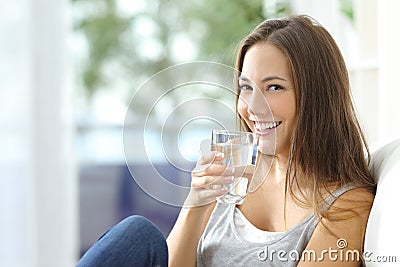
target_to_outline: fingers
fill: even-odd
[[[209,152],[201,154],[201,156],[198,162],[198,165],[206,165],[214,162],[217,161],[217,162],[222,160],[224,156],[224,154],[220,152],[212,151],[213,152]]]
[[[211,165],[203,166],[199,166],[195,168],[192,172],[192,177],[211,176],[231,176],[235,173],[235,168],[230,166],[221,165],[215,164],[209,164]]]
[[[219,188],[214,189],[196,188],[192,188],[187,199],[186,200],[184,204],[184,207],[197,207],[207,205],[212,203],[216,201],[217,198],[222,196],[226,194],[228,191],[227,187],[221,187]]]
[[[228,192],[228,185],[232,183],[234,179],[232,175],[228,176],[213,176],[209,175],[203,176],[199,176],[193,175],[192,178],[191,189],[191,193],[190,193],[186,203],[190,203],[189,206],[201,206],[209,204],[215,201],[217,197],[222,196]]]
[[[203,168],[197,168],[192,172],[192,176],[195,177],[214,176],[226,176],[245,177],[249,179],[251,179],[254,173],[255,167],[255,165],[242,165],[233,167],[231,166],[227,166],[215,164],[211,164],[207,166],[203,166]],[[214,178],[207,177],[205,181],[204,182],[208,184],[208,183],[212,183]]]
[[[227,185],[232,183],[233,181],[233,176],[221,176],[217,177],[213,176],[203,176],[199,177],[195,177],[192,179],[191,186],[194,188],[206,187],[209,189],[215,189],[214,185]]]
[[[206,153],[203,153],[192,173],[191,191],[187,199],[186,204],[190,203],[190,206],[199,206],[208,204],[216,200],[216,198],[221,196],[227,193],[228,189],[227,185],[233,183],[233,175],[235,171],[233,167],[218,164],[222,161],[224,154],[216,151]]]
[[[203,199],[203,202],[210,201],[214,201],[215,199],[216,198],[221,196],[227,193],[228,189],[226,187],[222,187],[217,189],[212,189],[202,190],[198,192],[198,197],[201,199]]]
[[[232,175],[234,171],[232,167],[228,167],[224,165],[220,165],[219,163],[223,158],[224,157],[223,153],[213,151],[213,152],[202,154],[195,168],[192,173],[192,176],[200,177],[201,176],[213,176]]]

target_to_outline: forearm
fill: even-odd
[[[188,267],[189,266],[195,266],[196,264],[197,249],[198,243],[208,219],[214,205],[210,205],[208,206],[189,208],[182,208],[177,220],[167,239],[169,254],[169,266],[177,267],[182,266]]]
[[[199,241],[216,203],[216,198],[226,194],[226,187],[220,186],[232,183],[232,180],[228,181],[224,175],[228,173],[226,170],[226,166],[214,163],[222,160],[224,154],[213,152],[208,154],[202,154],[195,168],[192,173],[191,189],[183,207],[173,228],[167,239],[169,254],[169,266],[176,267],[188,267],[196,265],[197,249]],[[213,185],[219,185],[216,189]]]

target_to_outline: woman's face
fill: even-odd
[[[296,106],[294,86],[288,60],[281,50],[267,42],[261,42],[251,46],[245,55],[242,70],[239,79],[239,87],[240,91],[238,105],[238,112],[245,121],[250,129],[259,135],[259,149],[261,153],[271,155],[275,153],[276,155],[280,154],[287,155],[289,154],[291,136],[296,122]]]

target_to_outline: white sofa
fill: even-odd
[[[370,168],[373,176],[377,182],[377,190],[375,198],[368,222],[366,232],[365,242],[364,246],[366,258],[366,266],[400,266],[400,198],[400,138],[378,149],[372,153]]]

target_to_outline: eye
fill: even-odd
[[[276,91],[284,89],[282,86],[278,85],[270,85],[269,87],[268,85],[267,91]]]
[[[245,91],[252,91],[253,89],[250,85],[244,84],[243,85],[239,85],[239,90],[240,92]]]

